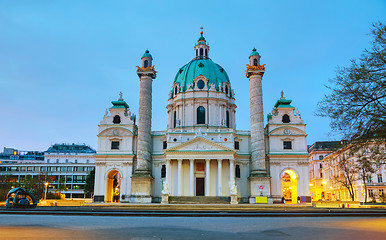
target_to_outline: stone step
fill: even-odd
[[[172,204],[229,204],[230,202],[230,197],[207,196],[170,196],[169,199],[169,203]]]

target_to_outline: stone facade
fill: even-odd
[[[299,196],[302,202],[309,198],[307,151],[305,125],[299,114],[283,96],[275,106],[274,111],[268,117],[268,124],[264,128],[262,82],[265,66],[260,64],[260,56],[254,49],[249,58],[251,63],[246,67],[250,85],[250,105],[251,131],[236,130],[236,113],[235,94],[225,70],[209,58],[209,47],[202,33],[195,47],[195,58],[179,69],[171,87],[167,108],[168,119],[166,131],[151,131],[151,85],[156,73],[152,64],[152,58],[148,50],[142,58],[142,67],[138,67],[137,72],[140,78],[140,99],[138,121],[138,132],[135,123],[135,116],[128,114],[129,108],[123,99],[113,102],[114,107],[110,109],[110,116],[106,115],[100,125],[98,150],[96,156],[97,161],[96,188],[98,192],[96,201],[162,202],[167,204],[170,197],[193,197],[198,196],[223,198],[233,204],[241,202],[255,203],[281,201],[284,190],[288,201],[297,202]],[[120,149],[113,149],[112,141],[128,142]],[[115,114],[121,115],[122,123],[113,123]],[[116,128],[126,129],[115,136],[111,135]],[[282,121],[283,114],[290,118],[290,122]]]

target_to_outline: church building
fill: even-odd
[[[95,156],[96,164],[94,202],[167,203],[266,203],[283,202],[290,203],[309,202],[310,198],[306,125],[298,112],[291,104],[291,100],[285,98],[283,92],[271,112],[267,117],[267,125],[264,127],[262,80],[265,70],[265,64],[260,65],[260,54],[254,48],[250,55],[246,70],[246,76],[249,80],[250,92],[250,130],[236,130],[236,114],[235,94],[226,70],[209,58],[209,47],[202,32],[194,48],[194,58],[188,63],[178,69],[168,96],[167,113],[168,119],[165,131],[151,131],[152,111],[152,83],[156,76],[152,55],[147,51],[143,54],[141,67],[137,67],[137,73],[140,79],[139,111],[137,116],[133,114],[121,94],[117,101],[112,101],[112,106],[105,114],[99,125],[97,152]]]

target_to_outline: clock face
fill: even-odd
[[[119,130],[115,129],[113,132],[113,135],[117,136],[118,134],[119,136]]]
[[[284,132],[285,135],[289,135],[290,133],[289,129],[285,129]]]

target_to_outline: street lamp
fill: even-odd
[[[46,200],[47,192],[47,190],[49,183],[47,182],[44,183],[45,187],[45,195],[44,200]]]

